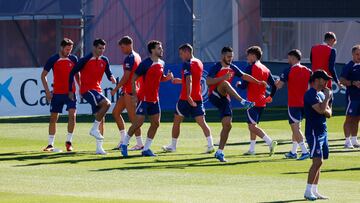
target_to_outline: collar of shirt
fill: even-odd
[[[300,66],[300,63],[297,63],[293,65],[290,67]]]

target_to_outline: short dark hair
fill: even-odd
[[[224,54],[228,52],[233,52],[233,49],[231,47],[227,46],[226,46],[222,48],[221,53],[222,54]]]
[[[260,47],[258,46],[252,46],[248,48],[246,52],[247,52],[248,56],[249,54],[253,54],[258,58],[256,59],[260,60],[262,56],[262,51]]]
[[[65,38],[61,41],[60,46],[62,47],[69,46],[74,44],[72,40],[68,38]]]
[[[288,52],[289,57],[290,56],[293,56],[296,57],[300,62],[301,58],[302,54],[301,54],[300,50],[296,49],[292,49],[292,50]]]
[[[118,41],[118,45],[123,45],[121,44],[128,45],[129,45],[133,43],[133,41],[131,37],[129,36],[125,36],[123,37]]]
[[[326,32],[324,36],[324,41],[329,41],[327,40],[335,39],[336,41],[336,36],[334,32]]]
[[[184,51],[189,51],[192,55],[193,51],[193,47],[188,43],[182,45],[177,49]]]
[[[106,41],[105,40],[100,38],[96,38],[93,42],[93,46],[97,47],[99,45],[104,45],[102,46],[106,45]]]
[[[332,77],[327,74],[324,70],[320,69],[319,69],[315,71],[314,71],[311,76],[310,79],[310,83],[315,81],[315,79],[319,79],[321,78],[327,81],[332,79]]]
[[[358,44],[352,47],[352,52],[353,54],[356,50],[360,49],[360,44]]]
[[[161,42],[156,40],[153,40],[149,41],[147,46],[149,54],[150,53],[151,54],[152,53],[152,49],[156,49],[154,48],[158,45],[161,45]]]

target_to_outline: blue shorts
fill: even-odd
[[[161,111],[160,107],[159,102],[153,102],[139,101],[136,108],[136,114],[139,115],[146,115],[150,116],[152,115],[159,114]]]
[[[55,113],[62,113],[63,107],[66,103],[67,109],[66,107],[67,112],[69,109],[76,109],[76,97],[74,102],[68,96],[68,94],[53,94],[50,105],[50,112]]]
[[[354,101],[348,100],[346,110],[346,116],[360,116],[360,101]]]
[[[301,123],[301,122],[304,117],[304,108],[302,107],[288,107],[288,116],[289,124],[297,123]]]
[[[202,101],[196,101],[194,102],[198,105],[196,107],[192,107],[188,102],[187,100],[179,100],[176,105],[176,109],[175,114],[185,117],[189,117],[191,115],[192,118],[194,118],[198,116],[202,116],[205,115],[205,111],[204,106]]]
[[[106,100],[108,99],[105,96],[98,92],[94,90],[90,90],[82,95],[82,96],[91,106],[93,115],[94,114],[96,114],[99,109],[99,106],[98,106],[101,101],[105,99]]]
[[[313,131],[309,133],[305,133],[305,135],[310,151],[310,157],[312,158],[316,157],[326,159],[328,159],[329,155],[329,149],[327,133],[326,131],[321,133],[317,133],[314,131]]]
[[[249,109],[247,109],[247,115],[246,113],[247,119],[247,123],[250,124],[258,124],[260,120],[260,119],[265,107],[253,107]]]
[[[227,117],[227,116],[232,117],[232,109],[230,101],[230,99],[226,97],[221,95],[215,90],[209,95],[209,100],[212,104],[213,105],[217,108],[218,108],[220,114],[220,118]]]

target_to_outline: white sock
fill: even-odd
[[[318,185],[317,184],[313,184],[312,187],[311,191],[312,191],[313,194],[318,194]]]
[[[152,143],[153,139],[149,138],[147,138],[145,143],[143,151],[145,151],[149,149],[150,149],[150,147]]]
[[[212,135],[208,135],[210,136],[206,137],[208,143],[208,147],[212,147],[213,145],[213,140]]]
[[[48,140],[48,145],[54,146],[55,135],[49,135]]]
[[[218,149],[216,153],[223,153],[223,150],[219,149]]]
[[[99,127],[101,122],[96,120],[95,120],[92,127],[92,130],[99,130]]]
[[[345,145],[350,145],[351,144],[350,137],[351,136],[349,136],[345,138]]]
[[[313,185],[311,184],[307,184],[305,193],[312,193],[312,191]]]
[[[270,148],[272,141],[272,140],[269,136],[266,135],[262,138]]]
[[[137,145],[139,146],[143,146],[142,138],[141,134],[140,136],[136,136]]]
[[[66,141],[68,142],[72,142],[73,134],[74,133],[70,133],[68,132]]]
[[[96,139],[96,147],[97,149],[101,149],[103,144],[103,140],[100,140]]]
[[[120,143],[123,143],[124,141],[125,135],[126,137],[126,133],[125,129],[123,130],[118,131],[120,132]]]
[[[351,142],[354,146],[354,144],[358,144],[357,136],[351,136]]]
[[[256,140],[250,140],[250,146],[249,150],[250,152],[254,152],[255,150],[255,148]]]
[[[293,145],[291,151],[292,154],[296,154],[297,153],[298,143],[295,141],[293,141]]]
[[[170,145],[174,148],[172,149],[176,149],[177,145],[177,138],[172,138],[172,143],[171,141],[172,144]]]
[[[308,153],[307,147],[306,146],[304,142],[299,142],[300,147],[303,154]]]
[[[126,134],[124,138],[123,143],[124,145],[128,145],[131,138],[126,132]]]

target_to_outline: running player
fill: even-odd
[[[304,110],[304,96],[305,92],[309,89],[309,81],[311,74],[311,70],[304,66],[300,64],[301,56],[302,56],[300,50],[296,49],[292,49],[288,54],[288,62],[290,65],[290,67],[285,69],[281,75],[279,80],[276,81],[276,86],[278,89],[282,88],[285,83],[287,83],[288,89],[288,117],[292,132],[292,139],[293,145],[291,151],[285,154],[285,157],[289,159],[297,159],[297,150],[298,146],[300,146],[302,153],[298,160],[303,160],[311,157],[307,149],[303,140],[303,134],[301,131],[301,122],[303,118]]]
[[[230,101],[230,97],[234,98],[238,101],[246,108],[252,107],[255,104],[242,98],[231,85],[232,79],[236,76],[246,81],[265,87],[266,83],[265,81],[260,81],[247,74],[243,73],[237,66],[232,63],[234,55],[233,51],[231,47],[224,47],[221,51],[221,61],[217,63],[211,68],[207,77],[206,82],[209,87],[209,100],[219,111],[222,124],[222,129],[220,135],[220,141],[218,149],[215,154],[215,158],[222,162],[226,162],[225,156],[223,152],[226,143],[232,126],[232,109]]]
[[[247,115],[248,128],[250,132],[250,147],[248,151],[243,155],[255,155],[256,136],[258,136],[264,140],[269,147],[270,152],[269,155],[272,156],[275,151],[275,147],[277,146],[277,142],[272,140],[257,124],[259,123],[261,115],[265,108],[267,103],[272,102],[272,98],[276,92],[276,88],[274,79],[269,69],[264,65],[260,61],[262,55],[262,51],[260,47],[256,46],[252,46],[247,49],[247,60],[250,65],[247,67],[245,72],[258,80],[268,81],[267,82],[271,87],[271,91],[270,95],[266,96],[266,86],[252,83],[247,83],[246,81],[241,84],[241,88],[247,88],[247,99],[250,101],[255,103],[254,107],[247,109]]]
[[[311,88],[304,94],[304,108],[306,121],[305,126],[305,136],[310,149],[310,156],[312,159],[312,164],[309,170],[307,184],[304,196],[307,200],[328,199],[328,198],[318,193],[318,184],[320,173],[320,169],[324,159],[328,159],[329,154],[329,150],[327,132],[326,118],[331,117],[332,111],[331,107],[329,104],[330,99],[332,98],[331,94],[332,94],[331,90],[327,87],[328,81],[332,79],[324,70],[318,70],[313,73],[310,80]]]
[[[50,104],[50,117],[49,130],[48,145],[43,151],[54,151],[54,144],[56,129],[56,124],[60,113],[62,113],[63,107],[66,103],[68,114],[68,126],[67,128],[68,132],[65,145],[68,152],[73,150],[72,144],[73,134],[75,126],[76,118],[76,100],[70,100],[67,95],[68,91],[68,80],[71,69],[72,70],[78,59],[75,55],[70,54],[72,50],[74,42],[68,38],[64,38],[60,44],[60,49],[59,53],[55,54],[49,58],[42,72],[41,77],[42,83],[45,90],[47,100]],[[51,93],[47,82],[47,74],[53,69],[53,90]],[[73,90],[75,93],[75,84],[72,82]],[[78,74],[76,77],[78,78]]]
[[[95,39],[93,43],[93,48],[92,53],[89,54],[80,59],[70,74],[69,80],[69,84],[73,83],[73,78],[76,73],[80,72],[80,93],[85,100],[91,105],[92,109],[92,113],[95,114],[95,120],[89,134],[96,138],[96,154],[106,154],[106,153],[102,146],[104,137],[103,138],[104,130],[104,119],[107,111],[110,107],[110,102],[102,93],[101,83],[104,72],[106,73],[108,80],[115,84],[116,80],[112,74],[108,58],[103,55],[105,48],[106,44],[105,40],[101,39]],[[71,85],[69,85],[69,98],[74,101],[74,93]]]
[[[346,86],[346,90],[347,100],[348,104],[346,110],[346,118],[344,124],[345,143],[344,147],[350,149],[354,148],[359,148],[360,145],[357,139],[358,126],[360,118],[360,58],[360,45],[355,45],[352,49],[352,61],[345,65],[342,71],[340,79],[341,83]]]
[[[161,112],[159,102],[159,94],[158,96],[160,82],[170,81],[173,77],[172,73],[170,72],[166,75],[163,74],[164,68],[164,61],[160,59],[163,55],[163,50],[161,42],[153,40],[148,43],[148,49],[150,56],[141,62],[139,66],[136,70],[134,75],[132,78],[132,96],[135,103],[137,99],[136,86],[136,81],[139,77],[143,76],[143,83],[140,90],[143,95],[141,96],[136,108],[136,112],[137,116],[136,120],[131,126],[128,131],[127,135],[125,137],[124,142],[121,146],[121,152],[124,158],[128,156],[128,151],[127,149],[129,141],[135,132],[137,130],[141,127],[144,122],[146,113],[148,115],[150,122],[150,126],[147,133],[147,138],[144,147],[142,151],[142,156],[157,156],[151,151],[150,147],[155,136],[157,130],[160,124],[160,114]]]
[[[132,102],[131,95],[132,97],[132,86],[131,81],[135,71],[140,63],[141,62],[141,58],[138,53],[135,52],[133,48],[133,40],[128,36],[124,36],[118,43],[120,49],[123,54],[128,55],[124,60],[123,65],[123,75],[120,81],[115,88],[110,92],[113,97],[118,91],[122,87],[121,92],[116,104],[112,112],[112,114],[120,132],[120,141],[118,145],[115,149],[120,149],[120,146],[123,142],[126,132],[125,127],[125,123],[121,114],[125,108],[126,109],[131,123],[134,123],[136,118],[136,106]],[[130,150],[139,150],[143,149],[143,146],[141,134],[141,127],[135,132],[137,144]],[[137,90],[139,85],[136,85]]]
[[[312,66],[312,71],[315,71],[320,69],[325,71],[328,75],[332,76],[335,82],[341,86],[336,73],[335,67],[336,53],[336,49],[332,47],[335,45],[337,41],[335,33],[331,32],[327,32],[324,36],[324,41],[322,44],[318,44],[314,45],[311,49],[310,59]],[[330,80],[327,85],[327,87],[331,89],[332,87],[332,83]]]
[[[176,110],[174,116],[173,126],[172,131],[172,140],[170,145],[162,147],[165,152],[172,152],[176,151],[177,143],[178,138],[180,134],[180,125],[184,118],[187,117],[192,116],[198,124],[202,129],[205,136],[207,140],[207,146],[206,153],[210,153],[214,152],[213,140],[210,129],[206,122],[205,117],[205,111],[203,103],[202,93],[201,86],[201,80],[203,73],[203,65],[201,61],[193,56],[193,47],[189,44],[184,44],[179,47],[179,55],[183,62],[182,67],[182,78],[174,78],[172,81],[173,84],[181,84],[182,86],[181,90],[180,97],[176,105]]]

